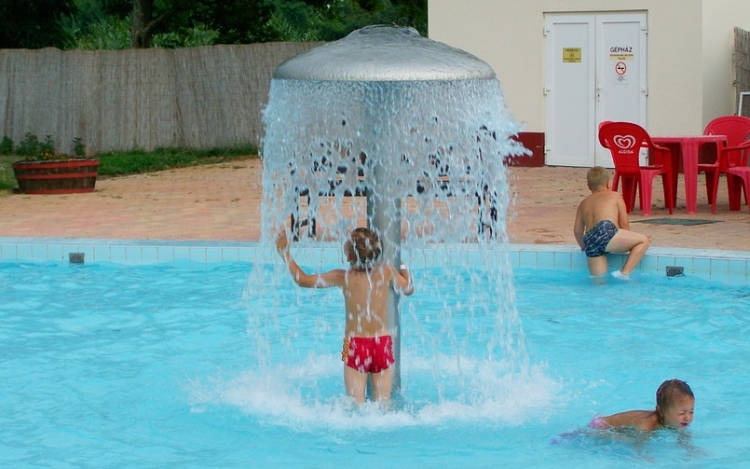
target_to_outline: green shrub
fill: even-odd
[[[15,151],[17,155],[24,156],[32,156],[36,155],[40,153],[40,148],[41,144],[38,139],[36,135],[27,132],[24,137],[20,144],[16,147]]]
[[[55,152],[55,143],[51,136],[47,134],[44,141],[40,145],[40,154],[48,156],[53,156]]]
[[[26,157],[27,160],[46,159],[53,159],[56,157],[55,152],[55,143],[53,138],[49,135],[46,136],[44,141],[40,141],[36,135],[27,132],[24,137],[23,141],[15,148],[15,154]]]
[[[1,142],[0,143],[0,155],[11,155],[13,154],[14,146],[13,141],[8,136],[4,136]]]
[[[81,137],[75,137],[73,140],[74,150],[74,154],[78,157],[82,157],[86,156],[85,145]]]
[[[109,177],[152,172],[175,168],[212,164],[241,159],[250,155],[257,156],[257,148],[251,145],[231,148],[218,148],[206,150],[197,150],[170,148],[163,148],[148,152],[135,150],[128,152],[116,152],[101,154],[96,157],[100,160],[98,171],[99,176]]]

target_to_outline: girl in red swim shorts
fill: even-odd
[[[344,379],[347,394],[360,403],[364,403],[367,379],[371,375],[373,386],[373,397],[377,402],[390,400],[392,384],[392,365],[394,361],[391,337],[388,322],[388,297],[392,288],[398,294],[411,295],[414,290],[409,273],[403,263],[398,271],[394,266],[382,261],[382,245],[377,234],[366,228],[355,228],[344,245],[344,253],[350,265],[348,269],[336,269],[317,274],[307,274],[298,265],[290,254],[288,240],[284,230],[279,234],[276,241],[277,250],[286,264],[293,279],[299,286],[307,288],[320,288],[341,287],[344,296],[346,319],[344,345],[342,356],[344,363]]]

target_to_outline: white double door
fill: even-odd
[[[597,165],[613,168],[613,163],[610,154],[598,144],[598,123],[607,120],[636,122],[646,127],[647,79],[647,16],[645,12],[629,13],[551,14],[545,15],[545,88],[546,164],[556,166],[591,167]]]

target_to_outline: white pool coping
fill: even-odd
[[[70,253],[83,253],[85,262],[109,262],[128,265],[143,265],[165,263],[182,260],[202,263],[223,262],[256,262],[260,258],[265,262],[280,262],[272,249],[265,249],[265,253],[259,257],[262,246],[257,242],[148,240],[85,239],[73,238],[20,238],[0,237],[0,261],[70,261]],[[750,285],[750,251],[697,250],[693,249],[651,247],[637,268],[642,271],[666,275],[666,268],[670,266],[682,267],[686,276],[738,286]],[[572,271],[586,271],[586,258],[577,246],[510,244],[508,248],[508,259],[513,268]],[[404,256],[418,257],[425,265],[470,262],[482,263],[485,252],[476,245],[462,244],[404,249]],[[325,244],[295,246],[301,260],[314,260],[332,263],[341,262],[341,247],[326,242]],[[625,255],[609,255],[610,269],[619,268],[624,261]]]

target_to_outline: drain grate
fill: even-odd
[[[634,220],[630,222],[633,223],[661,224],[667,225],[690,226],[703,225],[707,224],[718,223],[722,220],[691,219],[671,218],[656,218],[652,219]]]

